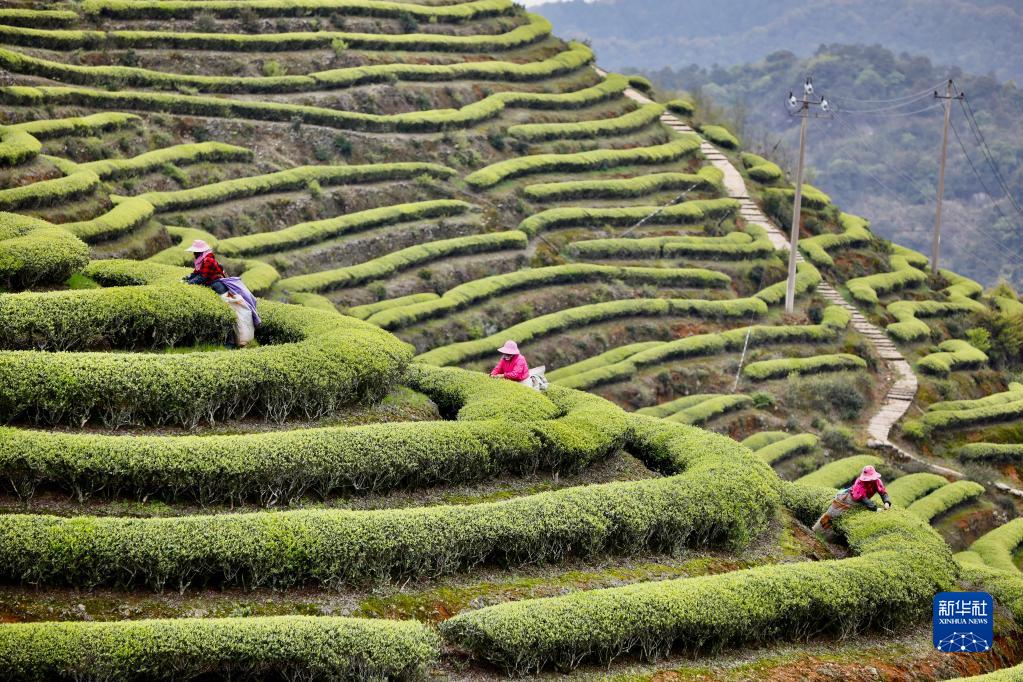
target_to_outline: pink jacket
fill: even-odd
[[[514,357],[510,360],[501,359],[491,373],[491,377],[503,374],[505,378],[516,381],[524,381],[529,375],[529,371],[527,363],[523,355],[519,354]]]
[[[849,490],[853,501],[863,505],[869,509],[874,510],[876,506],[871,499],[876,494],[880,495],[885,504],[891,501],[882,481],[879,479],[875,481],[865,481],[857,479]]]

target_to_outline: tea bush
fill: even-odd
[[[401,374],[412,353],[409,347],[377,328],[355,320],[298,307],[265,302],[261,304],[260,348],[183,354],[130,353],[51,353],[23,350],[0,350],[0,380],[7,387],[0,398],[0,415],[4,421],[25,420],[35,423],[81,425],[94,420],[114,427],[132,424],[181,424],[186,426],[249,415],[279,421],[296,412],[312,419],[347,404],[381,397]],[[90,331],[100,337],[111,327],[109,307],[120,297],[114,309],[137,325],[152,325],[150,315],[169,316],[161,295],[172,292],[161,284],[159,296],[148,298],[138,290],[113,291],[95,290],[50,296],[43,294],[21,294],[8,316],[11,329],[23,329],[26,339],[40,333],[31,321],[47,308],[78,300],[73,319],[83,322],[73,333],[84,337]],[[207,298],[212,306],[220,305],[213,293],[204,288],[181,286],[181,297]],[[44,333],[43,338],[58,345],[69,332],[58,327]],[[230,311],[221,305],[215,318],[227,321]]]
[[[285,278],[277,282],[280,289],[296,292],[314,291],[318,292],[358,285],[371,281],[387,277],[397,272],[425,262],[458,255],[512,249],[525,249],[528,244],[528,237],[519,230],[481,234],[435,241],[409,247],[354,265]]]
[[[980,496],[985,492],[984,486],[973,481],[960,480],[941,487],[922,498],[915,501],[908,507],[908,511],[916,515],[925,521],[929,522],[937,516],[962,503]]]
[[[459,614],[440,625],[444,638],[470,650],[477,657],[520,674],[538,671],[549,665],[572,669],[585,660],[608,661],[633,651],[648,659],[700,641],[710,646],[737,645],[786,637],[796,630],[802,633],[860,630],[877,626],[879,617],[889,626],[923,619],[930,611],[933,594],[954,585],[958,571],[944,542],[926,524],[910,514],[894,511],[883,514],[849,514],[838,521],[857,557],[838,561],[801,563],[759,567],[719,575],[643,583],[624,587],[574,592],[564,596],[511,602]],[[859,589],[869,583],[872,590]]]
[[[414,621],[331,617],[281,616],[277,617],[156,619],[104,622],[49,622],[13,624],[0,630],[0,662],[9,678],[36,682],[59,679],[104,679],[141,680],[190,678],[209,675],[240,678],[313,676],[326,679],[416,679],[439,657],[439,638],[427,627]]]
[[[723,177],[723,172],[713,166],[708,165],[703,167],[696,173],[665,172],[638,176],[632,178],[567,181],[527,185],[523,190],[524,196],[533,201],[543,202],[550,201],[564,201],[582,199],[600,199],[633,198],[671,190],[719,190]]]
[[[620,281],[634,283],[650,283],[662,286],[697,286],[703,288],[727,287],[731,281],[727,275],[716,271],[698,268],[667,268],[610,266],[580,263],[521,270],[474,280],[449,289],[441,296],[399,307],[390,307],[369,317],[368,321],[385,329],[397,329],[434,317],[444,315],[491,298],[524,288],[587,281]]]
[[[987,354],[977,349],[967,341],[954,339],[949,339],[938,345],[939,352],[930,353],[917,362],[918,368],[930,374],[947,375],[955,370],[970,369],[987,363],[988,359]]]
[[[619,166],[641,164],[660,164],[670,162],[698,152],[699,140],[695,135],[685,134],[669,142],[655,146],[624,149],[604,149],[564,154],[542,154],[526,156],[499,161],[467,175],[464,180],[475,189],[486,189],[506,180],[530,174],[560,172],[575,172],[606,169]]]
[[[948,480],[939,475],[927,472],[920,472],[906,475],[898,478],[886,486],[893,506],[907,507],[916,501],[924,497],[933,491],[949,484]]]
[[[743,370],[743,374],[751,379],[759,381],[787,376],[791,374],[802,374],[862,369],[867,367],[866,361],[857,356],[845,353],[821,355],[803,358],[787,358],[754,362],[747,365]]]

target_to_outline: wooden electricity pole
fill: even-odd
[[[962,99],[963,95],[954,96],[954,82],[949,78],[946,87],[946,92],[944,96],[934,93],[934,98],[945,100],[944,122],[937,193],[935,226],[932,240],[931,261],[931,273],[937,275],[939,271],[940,243],[941,235],[943,199],[945,180],[948,140],[952,102],[956,99]]]
[[[800,110],[801,123],[800,130],[800,139],[793,208],[793,216],[790,235],[790,250],[788,264],[788,273],[785,303],[785,312],[790,313],[794,312],[796,271],[801,215],[802,187],[804,170],[806,137],[809,115],[809,109],[810,101],[805,93]]]
[[[802,190],[804,173],[805,153],[807,129],[811,105],[820,105],[821,111],[828,115],[830,111],[829,104],[825,98],[815,99],[813,95],[812,79],[807,78],[804,87],[804,93],[801,101],[795,99],[794,95],[790,93],[789,100],[790,114],[801,116],[800,143],[795,185],[792,222],[790,236],[790,248],[785,303],[785,312],[790,313],[794,312],[795,296],[796,270],[801,217]]]

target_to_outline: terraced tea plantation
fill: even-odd
[[[1023,540],[1017,505],[1023,437],[1023,385],[1019,382],[1023,303],[1006,287],[991,291],[950,271],[932,277],[925,257],[874,237],[868,219],[845,214],[820,190],[806,186],[795,312],[783,312],[787,255],[782,234],[795,195],[782,170],[673,93],[656,93],[645,79],[601,72],[589,47],[557,39],[546,20],[506,0],[90,0],[41,4],[12,0],[0,8],[0,635],[0,677],[18,680],[488,678],[598,674],[630,679],[793,679],[826,666],[834,679],[1020,679],[1023,578],[1013,553]],[[939,590],[989,589],[1000,602],[996,647],[988,654],[938,654],[930,642],[930,600]],[[184,284],[192,240],[203,239],[260,300],[256,342],[236,351],[223,346],[235,316],[209,288]],[[845,514],[831,543],[808,528],[867,463],[882,471],[895,503],[889,512]],[[505,340],[516,339],[532,366],[546,365],[550,387],[544,393],[486,375]]]

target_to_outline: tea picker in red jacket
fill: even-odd
[[[528,366],[524,356],[520,353],[516,341],[509,340],[497,351],[502,354],[502,358],[491,372],[492,377],[507,379],[518,382],[522,382],[529,378],[530,374]]]
[[[871,511],[882,511],[871,499],[875,494],[880,495],[885,509],[889,509],[891,505],[890,499],[880,475],[873,466],[867,464],[853,484],[848,488],[840,490],[831,503],[827,511],[822,515],[812,529],[817,532],[823,532],[827,537],[832,534],[832,522],[854,506],[859,505]]]
[[[228,339],[228,347],[243,347],[253,340],[256,327],[260,326],[261,320],[257,310],[257,301],[239,277],[226,277],[223,268],[217,260],[210,245],[203,240],[197,239],[185,250],[194,256],[193,271],[183,279],[188,284],[207,286],[220,296],[223,301],[231,307],[236,317],[233,337]]]

